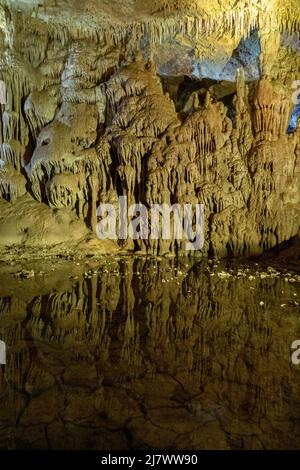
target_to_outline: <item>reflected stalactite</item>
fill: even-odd
[[[135,439],[139,440],[141,419],[145,430],[149,428],[154,407],[170,407],[170,414],[174,405],[183,406],[181,421],[189,420],[194,412],[198,417],[216,410],[211,426],[242,426],[234,432],[243,435],[243,423],[247,421],[251,433],[255,433],[263,446],[272,446],[284,441],[282,433],[290,416],[296,416],[297,410],[292,407],[299,393],[290,361],[290,344],[297,332],[298,320],[295,308],[287,316],[277,304],[282,291],[292,298],[296,288],[280,278],[258,279],[249,283],[248,277],[223,279],[216,275],[211,277],[200,264],[191,264],[175,259],[161,261],[138,258],[112,262],[73,282],[69,290],[24,300],[1,298],[0,323],[1,340],[7,345],[6,386],[1,390],[2,410],[9,410],[10,427],[18,444],[20,431],[28,444],[31,438],[26,431],[31,422],[43,422],[50,413],[54,428],[59,432],[59,417],[69,412],[68,419],[76,423],[77,411],[62,406],[65,399],[69,404],[84,391],[77,387],[82,383],[90,390],[90,398],[80,398],[87,425],[98,422],[109,428],[122,427],[130,415]],[[161,429],[161,446],[168,442],[163,414],[153,420]],[[229,431],[224,436],[227,448],[233,446]],[[25,391],[31,396],[30,402],[25,405],[21,394]],[[22,416],[16,429],[14,421],[22,409]],[[145,415],[136,410],[141,400]],[[1,443],[7,439],[5,428],[1,433]],[[260,307],[260,299],[266,299],[266,307]],[[291,389],[287,400],[285,384]]]

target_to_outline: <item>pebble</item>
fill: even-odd
[[[32,270],[23,270],[21,271],[16,273],[15,276],[16,278],[21,279],[26,279],[33,278],[35,276],[35,272]]]
[[[231,274],[227,272],[223,271],[219,272],[218,271],[217,275],[222,278],[226,278],[231,277]]]

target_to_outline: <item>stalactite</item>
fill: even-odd
[[[285,134],[286,132],[290,116],[290,99],[282,91],[277,89],[272,83],[265,79],[260,81],[255,95],[253,101],[254,123],[254,127],[256,134],[264,134],[268,139],[271,136],[278,137]]]
[[[6,162],[0,165],[0,197],[7,199],[13,202],[19,197],[23,196],[26,192],[26,181],[23,175],[22,175],[10,164]]]

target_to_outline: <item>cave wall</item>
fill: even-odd
[[[202,252],[222,256],[260,253],[298,235],[300,225],[300,130],[298,126],[289,127],[294,108],[295,82],[300,78],[299,33],[300,10],[296,1],[285,2],[257,0],[253,2],[203,2],[200,9],[198,2],[177,1],[154,2],[152,6],[140,0],[125,3],[96,1],[0,2],[0,78],[5,84],[7,95],[0,114],[0,187],[1,227],[5,225],[8,214],[22,213],[22,207],[35,207],[20,228],[21,234],[12,237],[0,230],[0,243],[51,244],[66,240],[72,223],[80,237],[97,229],[96,208],[100,202],[116,202],[119,195],[126,195],[131,202],[154,203],[203,203],[205,208],[205,242]],[[124,247],[141,249],[152,254],[184,251],[183,245],[177,241],[148,240],[134,244],[128,242]],[[39,218],[39,210],[57,221],[57,214],[61,212],[63,238],[45,236],[43,217]],[[178,100],[178,94],[185,75],[197,85]]]

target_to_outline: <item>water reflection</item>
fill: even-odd
[[[123,259],[101,265],[89,275],[67,280],[66,272],[53,288],[50,282],[47,290],[38,296],[39,288],[32,280],[16,282],[14,297],[7,295],[2,284],[0,294],[0,336],[7,345],[6,381],[1,380],[0,448],[128,449],[166,448],[221,449],[300,448],[300,369],[291,362],[291,342],[299,336],[299,309],[293,301],[300,293],[299,284],[291,284],[280,278],[257,279],[211,276],[200,263],[190,264],[176,260]]]

